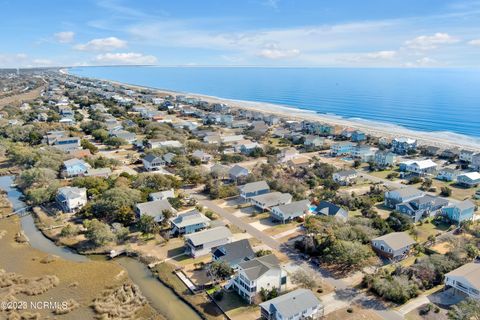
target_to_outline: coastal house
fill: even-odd
[[[459,160],[465,163],[471,163],[474,155],[476,153],[473,151],[464,149],[460,151]]]
[[[354,143],[346,141],[340,141],[342,142],[338,142],[331,145],[330,153],[333,157],[334,156],[350,155],[355,145]]]
[[[399,164],[400,171],[403,171],[416,174],[421,176],[435,173],[437,166],[437,164],[430,159],[425,159],[427,160],[411,160],[405,161]]]
[[[396,163],[396,155],[393,153],[389,151],[380,151],[380,150],[375,153],[374,159],[374,163],[379,167],[382,168],[391,167],[395,165]]]
[[[185,253],[195,258],[209,254],[213,248],[221,246],[231,242],[232,238],[232,234],[228,228],[223,226],[205,230],[185,235]]]
[[[293,220],[297,218],[306,216],[310,211],[310,206],[311,204],[309,200],[301,200],[282,205],[273,207],[270,212],[270,216],[272,220],[279,221],[285,223]]]
[[[267,183],[267,182],[263,180],[261,181],[253,182],[245,184],[246,185],[239,186],[240,196],[242,199],[246,200],[252,197],[268,193],[270,192],[270,188]]]
[[[252,303],[257,295],[262,289],[271,291],[274,287],[280,292],[285,291],[287,284],[287,272],[281,268],[279,261],[273,254],[255,258],[251,260],[242,262],[239,263],[237,272],[235,276],[227,286],[230,287],[249,303]]]
[[[244,140],[240,142],[238,142],[235,146],[235,151],[240,152],[243,154],[248,155],[249,155],[257,149],[262,148],[261,144],[248,140]]]
[[[73,158],[74,159],[67,160],[63,162],[63,166],[62,175],[65,177],[73,177],[83,175],[91,168],[90,164],[81,159]]]
[[[87,192],[86,188],[82,188],[66,186],[67,187],[62,187],[58,189],[55,199],[57,205],[61,208],[63,212],[75,212],[82,208],[87,202]]]
[[[142,160],[143,165],[146,171],[153,171],[158,170],[165,166],[167,164],[166,163],[162,156],[157,156],[153,154],[147,154]]]
[[[227,263],[232,269],[237,270],[238,268],[238,264],[242,262],[251,260],[255,258],[255,253],[250,244],[249,239],[244,239],[232,242],[217,247],[212,249],[212,261],[223,261]]]
[[[457,224],[459,224],[464,221],[472,220],[474,216],[475,208],[475,204],[469,200],[465,200],[460,202],[447,206],[442,209],[442,215],[446,217],[451,221]]]
[[[149,196],[149,200],[153,201],[160,200],[165,200],[171,198],[175,198],[175,193],[173,188],[168,190],[158,192],[150,193]]]
[[[322,137],[314,135],[308,135],[304,137],[304,144],[305,148],[310,149],[322,148],[325,143],[325,139]]]
[[[480,183],[480,173],[478,172],[467,172],[469,173],[464,173],[457,176],[457,183],[464,186],[469,188],[478,186]]]
[[[372,248],[381,256],[396,260],[404,259],[409,253],[411,249],[416,243],[406,232],[393,232],[388,234],[375,238],[371,240],[372,244]]]
[[[150,216],[154,218],[155,222],[159,223],[164,220],[163,211],[170,211],[174,214],[178,213],[171,205],[168,200],[155,200],[157,201],[152,201],[141,203],[136,204],[134,210],[136,214],[137,218],[139,218],[144,215]]]
[[[213,158],[210,154],[203,152],[205,151],[200,150],[196,150],[192,153],[192,157],[194,157],[200,159],[201,162],[206,163],[207,163],[213,159]]]
[[[476,300],[480,300],[480,263],[473,263],[468,263],[446,274],[444,282],[446,288],[453,288],[455,293],[462,297],[469,297]]]
[[[480,153],[477,153],[472,156],[471,169],[472,167],[474,171],[475,170],[480,171]]]
[[[262,319],[271,320],[283,320],[287,319],[292,320],[310,319],[314,320],[321,319],[324,314],[324,306],[317,297],[311,290],[301,288],[271,299],[260,304],[261,314]]]
[[[393,209],[395,208],[397,204],[407,202],[423,196],[424,194],[422,191],[412,187],[407,187],[389,191],[385,192],[384,197],[384,203],[386,207]]]
[[[55,137],[51,144],[54,148],[58,149],[64,152],[70,152],[78,150],[81,148],[81,139],[78,137],[70,137],[64,136],[60,137]]]
[[[356,130],[352,132],[351,137],[351,141],[354,142],[361,142],[366,140],[366,134],[363,132],[359,130]]]
[[[210,223],[210,219],[197,210],[196,209],[183,213],[179,214],[175,217],[171,218],[170,220],[172,228],[172,234],[177,234],[181,235],[194,233],[209,227]]]
[[[362,162],[369,162],[374,161],[376,149],[373,148],[367,145],[358,145],[352,149],[351,156],[356,159],[358,159]]]
[[[249,174],[250,173],[248,169],[242,166],[238,165],[234,165],[233,167],[229,169],[228,174],[231,180],[233,181],[237,181],[243,179],[241,178],[246,178]]]
[[[356,170],[350,169],[352,170],[344,170],[337,172],[336,171],[333,175],[333,180],[340,185],[344,186],[353,184],[357,178],[358,175]]]
[[[310,166],[310,158],[302,156],[295,158],[288,161],[287,164],[288,167],[293,169],[300,168],[306,168]]]
[[[433,216],[437,213],[444,207],[448,205],[449,201],[443,198],[430,195],[427,194],[409,201],[403,202],[396,205],[395,209],[402,214],[409,216],[414,222],[418,222],[424,217]]]
[[[460,174],[456,169],[450,168],[441,168],[440,170],[439,168],[437,175],[437,179],[445,181],[456,181],[459,174]]]
[[[453,147],[455,148],[449,148],[442,151],[439,157],[445,159],[452,161],[458,158],[461,152],[458,147]]]
[[[392,141],[392,151],[397,154],[404,155],[412,151],[415,151],[417,146],[417,141],[414,139],[402,137],[400,138],[394,138]]]
[[[339,206],[327,201],[322,200],[316,207],[315,209],[315,213],[321,215],[334,217],[339,220],[342,221],[346,221],[348,218],[348,211]]]
[[[255,196],[249,198],[249,201],[255,206],[263,211],[269,209],[273,207],[287,204],[291,202],[292,196],[288,193],[275,192],[267,193]]]

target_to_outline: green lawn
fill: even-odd
[[[437,225],[433,224],[430,219],[426,219],[421,225],[419,224],[416,225],[417,230],[418,234],[418,238],[417,241],[421,243],[427,241],[428,237],[431,235],[435,235],[435,236],[446,231],[451,226],[449,225],[444,223],[440,223]]]

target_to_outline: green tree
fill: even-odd
[[[142,215],[137,222],[137,226],[140,231],[145,234],[154,234],[158,233],[160,229],[157,223],[154,219],[154,217],[147,215]]]
[[[100,221],[96,219],[91,220],[84,220],[84,226],[87,230],[85,233],[85,237],[93,243],[97,247],[105,245],[116,240],[116,238],[109,225]]]
[[[87,149],[93,154],[97,153],[98,151],[98,147],[97,147],[92,143],[89,141],[85,139],[82,139],[81,141],[81,145],[83,149]]]
[[[218,260],[217,261],[213,261],[209,266],[207,272],[208,274],[212,279],[214,281],[226,279],[232,275],[233,275],[234,271],[226,261]]]
[[[476,300],[472,298],[467,298],[456,305],[449,311],[448,315],[449,319],[454,320],[480,320],[480,301]]]

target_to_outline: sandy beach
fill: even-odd
[[[349,119],[334,115],[320,114],[314,111],[268,103],[227,99],[199,94],[182,92],[136,85],[103,79],[97,79],[104,81],[109,82],[115,85],[136,89],[146,89],[154,91],[157,94],[162,96],[169,95],[184,95],[197,98],[212,103],[224,103],[235,109],[245,109],[260,112],[267,114],[273,114],[286,119],[299,121],[306,120],[323,122],[328,124],[357,129],[375,137],[384,137],[390,139],[397,137],[405,137],[417,139],[419,145],[425,145],[436,146],[442,149],[454,148],[467,149],[480,152],[480,138],[472,137],[451,132],[431,132],[411,130],[391,123],[385,123],[377,121],[371,121],[364,119]],[[64,74],[69,74],[67,69],[63,69],[59,71]]]

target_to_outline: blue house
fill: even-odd
[[[471,220],[473,219],[475,209],[475,205],[469,200],[464,200],[464,201],[442,208],[442,214],[447,217],[452,221],[458,224],[464,221]]]
[[[397,154],[404,155],[408,153],[408,152],[412,150],[416,150],[417,145],[417,141],[413,139],[401,137],[402,138],[396,138],[392,140],[392,151]]]
[[[63,162],[64,169],[61,174],[65,177],[73,177],[85,174],[91,167],[88,163],[83,160],[75,158]]]
[[[346,141],[342,141],[334,144],[332,144],[330,153],[333,156],[350,155],[353,150],[355,146],[355,144],[351,142]]]
[[[187,212],[180,214],[176,217],[175,217],[170,220],[172,227],[172,234],[190,234],[202,230],[206,228],[210,225],[210,219],[205,216],[197,210],[192,210]]]
[[[252,197],[268,193],[270,192],[270,189],[266,181],[258,181],[256,182],[248,183],[244,185],[239,187],[240,195],[242,198],[246,200]]]
[[[354,142],[359,142],[364,141],[366,140],[366,136],[364,132],[357,130],[355,130],[351,135],[351,141]]]

